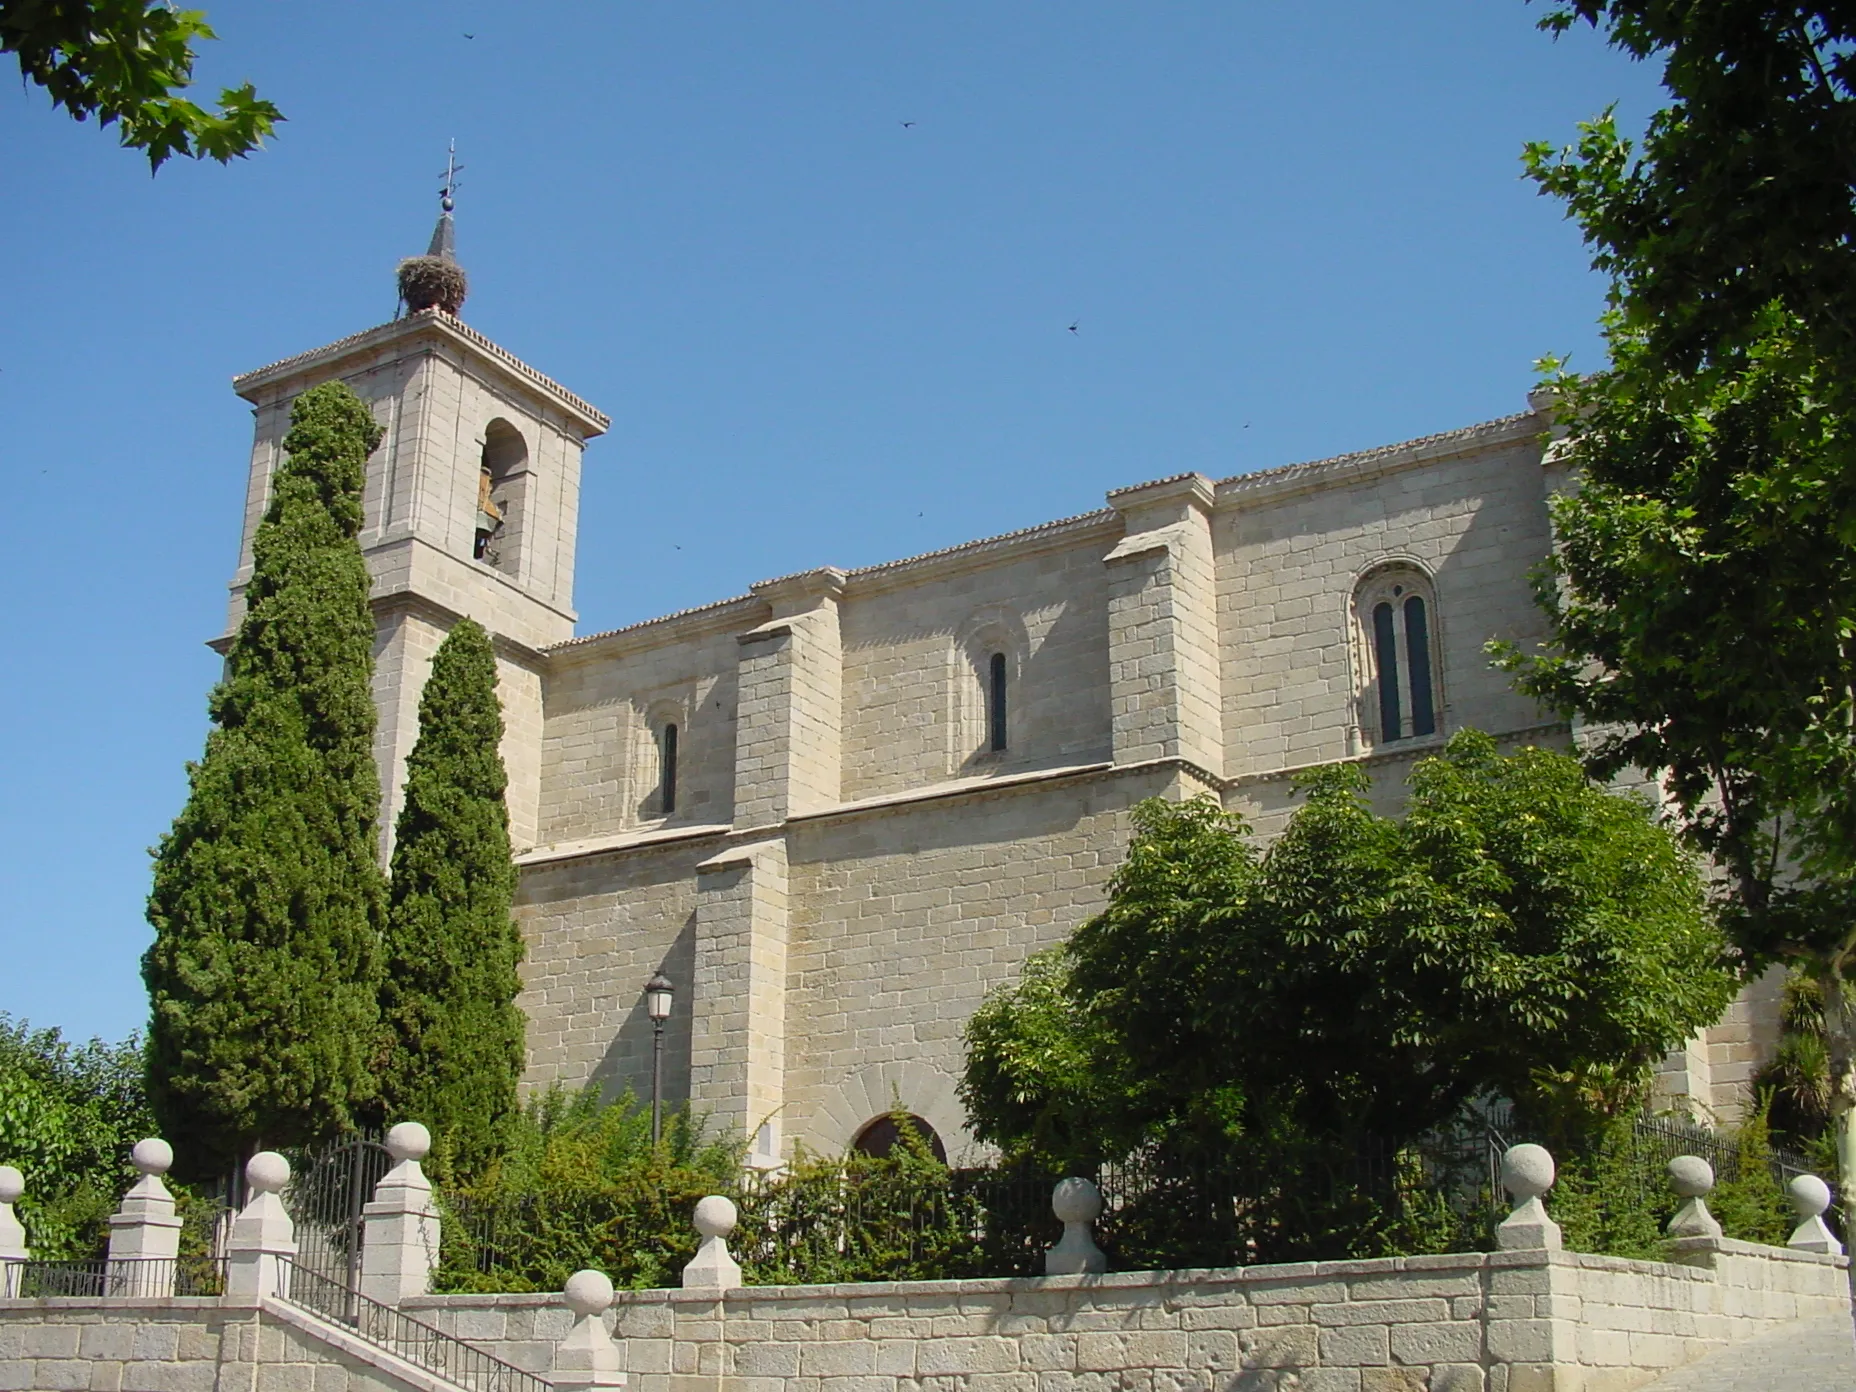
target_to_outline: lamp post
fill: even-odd
[[[659,971],[648,981],[645,988],[646,1009],[653,1026],[652,1085],[652,1138],[654,1146],[661,1140],[661,1067],[664,1023],[671,1013],[674,996],[673,983]]]

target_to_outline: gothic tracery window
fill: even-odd
[[[1439,676],[1434,657],[1434,593],[1427,578],[1413,567],[1400,566],[1377,572],[1360,588],[1356,608],[1362,626],[1368,679],[1365,701],[1373,742],[1381,745],[1436,734],[1438,726],[1437,713],[1441,705]]]

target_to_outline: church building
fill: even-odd
[[[986,993],[1100,909],[1140,799],[1211,794],[1267,834],[1283,823],[1296,771],[1338,759],[1363,762],[1385,807],[1396,806],[1409,766],[1469,725],[1506,744],[1568,744],[1569,730],[1517,694],[1483,654],[1491,637],[1532,645],[1545,635],[1528,574],[1549,548],[1548,496],[1565,480],[1545,448],[1550,423],[1539,399],[1515,415],[1340,457],[1217,479],[1190,472],[1113,490],[1095,511],[864,569],[815,568],[753,584],[748,593],[608,632],[576,635],[573,584],[582,455],[609,418],[456,317],[461,297],[410,300],[401,318],[236,378],[257,422],[228,634],[233,631],[294,396],[339,379],[370,403],[386,434],[368,465],[362,545],[375,583],[377,751],[391,833],[431,656],[460,616],[483,623],[498,651],[528,1025],[528,1081],[650,1091],[654,1034],[643,987],[661,972],[676,991],[663,1034],[664,1099],[691,1103],[760,1162],[869,1143],[897,1103],[922,1120],[951,1159],[974,1151],[956,1091],[965,1022]],[[1659,1085],[1706,1117],[1734,1117],[1777,1029],[1770,981],[1666,1063]],[[452,261],[449,212],[430,255]]]

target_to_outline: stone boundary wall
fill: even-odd
[[[1679,1246],[1679,1262],[1657,1263],[1539,1250],[1096,1276],[737,1289],[725,1295],[659,1290],[620,1292],[609,1320],[634,1392],[1627,1392],[1673,1368],[1792,1320],[1849,1311],[1844,1259],[1726,1241],[1694,1240]],[[569,1322],[558,1295],[426,1296],[407,1303],[407,1311],[540,1373]]]
[[[1847,1260],[1723,1240],[1677,1243],[1673,1263],[1648,1262],[1539,1250],[1096,1276],[734,1289],[725,1295],[681,1290],[623,1291],[608,1316],[633,1392],[1632,1392],[1668,1370],[1800,1319],[1848,1314]],[[207,1298],[103,1301],[65,1298],[0,1301],[0,1392],[449,1392],[443,1384],[294,1309],[266,1300],[261,1309]],[[424,1296],[405,1302],[407,1312],[544,1376],[570,1319],[559,1294]]]
[[[231,1304],[220,1298],[116,1299],[101,1303],[91,1298],[0,1300],[0,1392],[454,1392],[447,1385],[398,1360],[361,1347],[335,1330],[322,1331],[312,1317],[268,1301],[261,1307]]]

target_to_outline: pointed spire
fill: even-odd
[[[403,261],[399,265],[398,282],[401,300],[409,312],[416,313],[435,308],[454,316],[458,314],[467,293],[467,279],[455,256],[454,198],[458,184],[457,175],[462,167],[455,159],[455,141],[451,141],[441,194],[441,212],[426,254]]]
[[[456,176],[459,169],[455,159],[455,140],[451,140],[448,154],[448,164],[440,196],[441,212],[426,255],[455,263],[455,226],[453,214],[455,193],[457,186]]]

